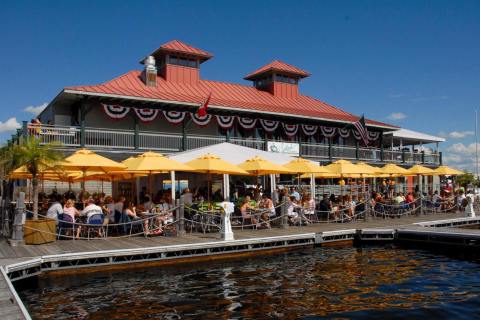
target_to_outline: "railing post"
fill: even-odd
[[[330,161],[332,160],[333,156],[333,152],[331,138],[328,138],[328,156]]]
[[[185,151],[186,149],[186,141],[187,137],[186,130],[186,125],[185,120],[186,122],[185,118],[182,122],[182,147],[181,145],[182,151]]]
[[[24,244],[24,226],[26,214],[25,201],[25,193],[20,191],[16,203],[15,213],[13,225],[12,236],[9,243],[13,246],[22,245]]]
[[[421,151],[421,163],[424,164],[425,162],[425,151]]]
[[[178,236],[182,236],[186,233],[185,229],[184,210],[184,206],[183,199],[181,196],[180,199],[176,199],[176,201],[175,201],[177,209],[176,210],[176,214],[178,222],[177,227],[177,234]]]
[[[134,149],[137,150],[139,149],[139,128],[138,117],[134,117]]]
[[[359,158],[359,144],[358,140],[355,140],[355,154],[356,160],[359,160],[360,156]]]
[[[85,131],[85,106],[83,103],[80,107],[80,145],[81,147],[85,147],[86,142]]]
[[[283,229],[287,229],[288,227],[288,211],[287,207],[288,201],[288,197],[284,196],[282,199],[281,210],[281,226],[279,226]]]
[[[230,130],[232,129],[226,129],[226,142],[230,142]]]
[[[442,152],[438,152],[439,165],[442,165],[443,163],[443,159]]]
[[[28,122],[26,121],[22,121],[22,133],[24,138],[26,139],[28,136]]]
[[[384,160],[384,154],[383,137],[383,131],[380,136],[380,161],[383,162]]]
[[[401,152],[402,163],[405,163],[406,161],[406,155],[405,150],[402,149],[401,151],[402,153]]]

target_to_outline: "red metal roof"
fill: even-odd
[[[253,79],[262,74],[272,70],[276,71],[285,72],[291,74],[297,75],[302,78],[304,78],[310,76],[310,73],[291,65],[284,62],[277,60],[275,60],[270,63],[258,69],[244,77],[244,79],[249,80]]]
[[[208,52],[201,49],[196,48],[178,40],[173,40],[171,41],[166,43],[162,45],[156,50],[154,52],[152,55],[154,55],[159,52],[165,51],[182,53],[196,56],[204,58],[204,60],[206,60],[214,56]]]
[[[309,96],[299,94],[297,98],[286,98],[275,96],[268,92],[259,90],[254,87],[239,84],[206,80],[201,80],[196,84],[191,84],[168,81],[158,75],[156,87],[147,87],[140,78],[141,71],[134,70],[100,85],[66,87],[67,92],[84,92],[130,98],[141,98],[186,103],[201,104],[211,91],[210,107],[220,106],[218,107],[234,108],[240,111],[258,112],[315,118],[325,120],[352,122],[358,120],[359,117]],[[367,120],[367,124],[391,128],[397,127],[372,120]]]

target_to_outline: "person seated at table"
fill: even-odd
[[[409,192],[406,197],[405,199],[405,203],[409,205],[408,206],[412,209],[415,209],[415,205],[414,196],[412,192]]]
[[[114,205],[114,219],[115,223],[119,223],[120,221],[121,214],[123,213],[126,199],[124,196],[120,196],[117,201]]]
[[[366,209],[366,207],[365,200],[363,196],[359,196],[359,198],[357,202],[355,203],[355,207],[354,209],[356,214],[363,214],[363,216]]]
[[[348,217],[348,219],[352,219],[355,213],[355,203],[352,199],[350,195],[346,195],[344,199],[345,212]]]
[[[151,211],[154,207],[155,206],[151,199],[151,196],[148,194],[147,193],[144,197],[143,208],[144,211]]]
[[[63,214],[69,215],[71,217],[72,221],[75,221],[76,217],[77,217],[80,215],[80,211],[75,208],[74,205],[75,204],[73,200],[69,199],[65,202],[65,204],[63,208]]]
[[[331,214],[335,221],[339,220],[340,216],[341,216],[340,207],[340,202],[338,198],[334,198],[334,201],[332,201]]]
[[[257,225],[258,222],[254,215],[250,214],[248,210],[255,210],[255,207],[254,207],[249,204],[251,200],[250,196],[245,196],[240,206],[240,211],[244,220],[244,224],[248,224]]]
[[[47,218],[56,220],[56,223],[58,223],[58,216],[59,214],[63,214],[63,208],[60,202],[61,200],[61,196],[57,194],[53,197],[52,201],[54,202],[51,205],[48,209],[46,215]]]
[[[115,223],[115,204],[112,196],[106,196],[105,199],[104,210],[109,223]]]
[[[394,197],[394,202],[396,205],[400,205],[404,203],[406,199],[405,198],[402,192],[398,192],[396,195],[395,199]]]
[[[192,205],[193,201],[193,194],[191,193],[189,188],[185,188],[183,191],[182,195],[180,197],[181,201],[184,205],[189,207]]]
[[[432,203],[434,204],[441,203],[443,200],[441,196],[439,194],[437,190],[433,193],[432,198]]]
[[[103,217],[103,211],[101,207],[96,204],[94,199],[90,197],[90,198],[87,199],[85,208],[80,212],[80,217],[85,217],[86,219],[86,223],[89,224],[90,222],[90,218],[94,216],[95,215],[102,215]],[[85,227],[80,225],[77,230],[77,233],[76,238],[79,238],[81,231],[81,230]],[[102,231],[101,229],[97,229],[98,235],[102,237]]]
[[[217,189],[213,194],[211,199],[212,199],[213,202],[219,202],[223,201],[223,196],[221,191],[222,191],[221,189]]]
[[[289,201],[287,204],[287,212],[288,220],[289,224],[294,224],[300,221],[300,219],[297,211],[296,210],[301,207],[297,202],[297,201],[294,195],[290,196]]]
[[[269,198],[267,193],[264,193],[262,196],[260,201],[258,205],[260,209],[264,209],[264,211],[266,211],[268,217],[274,217],[276,214],[274,205],[272,200]]]
[[[316,205],[315,201],[311,196],[309,193],[306,193],[303,198],[302,205],[303,208],[302,213],[307,216],[305,217],[309,220],[312,220],[312,218],[315,214],[315,209]]]

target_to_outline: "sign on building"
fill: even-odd
[[[294,143],[280,142],[269,141],[267,144],[268,151],[270,152],[281,153],[295,156],[299,156],[300,152],[298,143]]]

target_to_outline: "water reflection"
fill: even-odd
[[[22,291],[21,295],[35,319],[106,319],[148,318],[155,319],[248,319],[281,318],[287,319],[329,317],[360,318],[368,312],[369,317],[388,315],[417,316],[419,311],[426,316],[432,316],[436,311],[432,307],[451,307],[436,316],[475,316],[475,303],[479,303],[480,279],[477,275],[480,267],[476,262],[457,260],[423,251],[386,247],[368,247],[364,248],[316,248],[298,252],[219,263],[195,264],[171,267],[132,270],[40,279],[37,288]]]

